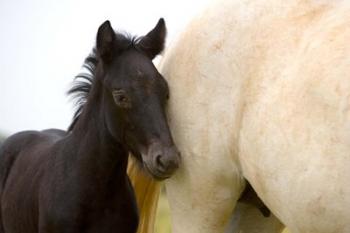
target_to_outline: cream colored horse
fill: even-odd
[[[350,233],[350,50],[350,2],[333,0],[221,0],[214,3],[192,21],[185,30],[166,52],[162,61],[161,72],[167,78],[170,88],[169,119],[174,138],[182,154],[183,160],[182,167],[166,184],[172,217],[173,233],[210,233],[223,232],[247,180],[276,217],[294,233]]]

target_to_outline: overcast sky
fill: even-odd
[[[79,71],[84,59],[89,53],[94,45],[96,32],[99,25],[107,19],[110,20],[114,29],[120,29],[138,35],[143,35],[153,28],[160,17],[165,17],[168,29],[168,43],[172,40],[190,19],[208,0],[197,1],[179,0],[175,1],[159,0],[138,1],[132,0],[116,0],[112,1],[102,0],[89,1],[85,0],[78,1],[68,0],[16,0],[6,1],[2,0],[0,4],[0,52],[0,131],[9,134],[24,130],[31,129],[59,128],[66,129],[72,118],[73,107],[65,93],[68,89],[74,77]]]

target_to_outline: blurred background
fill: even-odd
[[[171,225],[170,210],[168,201],[166,197],[166,191],[164,186],[162,189],[158,204],[158,208],[156,218],[155,229],[155,233],[171,233]]]
[[[66,95],[74,76],[78,73],[85,58],[89,53],[94,45],[96,33],[100,24],[109,19],[115,29],[129,32],[140,36],[145,34],[154,27],[160,17],[165,17],[168,29],[167,45],[186,23],[208,0],[196,1],[188,1],[184,0],[172,1],[157,0],[147,1],[139,1],[133,0],[125,1],[115,0],[111,1],[105,0],[94,1],[84,0],[62,0],[58,1],[52,0],[12,0],[10,1],[0,1],[0,26],[1,30],[0,49],[0,135],[8,135],[22,130],[33,129],[57,128],[66,129],[72,117],[73,107]]]

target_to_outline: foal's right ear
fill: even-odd
[[[96,45],[98,56],[100,56],[104,62],[108,62],[112,60],[113,54],[113,49],[115,37],[115,34],[113,29],[110,23],[107,19],[99,28],[97,34]]]

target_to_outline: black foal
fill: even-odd
[[[156,27],[143,37],[131,38],[123,34],[115,33],[107,20],[98,30],[95,51],[86,59],[85,66],[91,71],[91,75],[84,74],[77,77],[83,79],[74,85],[69,92],[78,98],[79,107],[68,132],[59,130],[31,131],[17,133],[6,140],[0,150],[0,194],[1,200],[0,233],[108,233],[112,232],[123,233],[135,233],[138,225],[138,214],[133,190],[126,173],[129,151],[152,176],[158,179],[165,179],[172,175],[179,165],[180,157],[171,137],[164,109],[169,95],[167,83],[154,66],[151,60],[163,50],[166,31],[164,20],[160,19]]]

